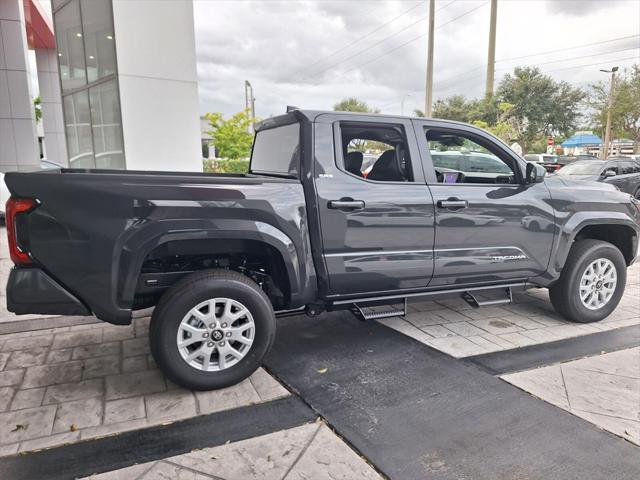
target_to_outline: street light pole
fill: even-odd
[[[404,115],[404,105],[406,98],[412,96],[409,94],[405,94],[407,95],[404,95],[401,101],[401,115]]]
[[[250,133],[252,131],[252,127],[255,122],[255,99],[254,95],[253,88],[249,81],[245,79],[245,110],[250,114],[251,124],[248,128]]]
[[[433,102],[432,98],[433,82],[433,61],[434,39],[434,22],[435,0],[430,0],[429,7],[428,41],[427,67],[426,76],[425,108],[425,117],[432,117],[432,108]]]
[[[602,72],[607,73],[611,73],[610,88],[609,96],[608,100],[607,119],[606,124],[604,146],[604,150],[602,156],[603,159],[607,159],[609,154],[611,135],[612,110],[615,80],[615,74],[618,69],[617,65],[610,70],[599,70]]]

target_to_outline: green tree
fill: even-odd
[[[441,119],[453,120],[468,123],[471,121],[470,116],[474,101],[467,101],[463,95],[455,95],[442,99],[438,99],[433,106],[433,117]]]
[[[344,99],[337,103],[333,107],[334,111],[358,112],[365,113],[379,113],[379,109],[373,108],[369,106],[366,102],[359,100],[353,96],[348,98]]]
[[[498,102],[512,104],[509,116],[514,126],[520,133],[518,139],[526,153],[534,141],[544,135],[552,135],[556,133],[564,133],[576,128],[580,115],[579,103],[585,98],[585,94],[582,90],[574,88],[568,83],[563,81],[557,82],[547,75],[542,74],[538,67],[515,67],[513,74],[506,74],[498,88],[496,95]]]
[[[211,143],[215,146],[216,152],[218,157],[230,159],[247,159],[250,155],[253,140],[253,136],[248,130],[252,122],[250,115],[248,111],[242,111],[237,113],[228,119],[225,119],[221,113],[208,113],[204,116],[209,122],[211,129],[207,133],[213,138]]]

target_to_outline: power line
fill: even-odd
[[[425,37],[428,33],[424,33],[405,42],[365,62],[359,64],[341,73],[344,75],[363,66],[371,63],[383,57],[388,55],[401,48],[421,38]],[[443,24],[436,27],[436,31],[437,30],[444,26],[449,24],[458,19],[461,18],[486,5],[489,2],[484,2],[484,3],[458,16]]]
[[[606,55],[633,50],[637,50],[637,48],[626,48],[617,50],[589,55],[571,57],[567,57],[546,62],[539,63],[536,65],[544,65],[566,61],[575,60],[597,56]],[[572,66],[556,69],[543,71],[543,73],[549,73],[557,71],[568,70],[578,68],[599,65],[614,62],[640,58],[640,56],[634,56],[618,59],[612,59],[602,62],[583,65]],[[478,75],[475,75],[449,85],[444,91],[452,90],[450,89],[482,78],[482,74]],[[447,83],[452,79],[460,76],[461,74],[442,80],[436,83],[437,86]],[[396,103],[397,99],[402,97],[397,97],[393,100],[381,105],[380,108]],[[496,70],[508,70],[513,67],[502,67]],[[422,88],[408,93],[411,94],[421,92]],[[576,49],[580,47],[568,47],[566,50]],[[610,43],[610,41],[597,42],[600,43]],[[478,68],[465,72],[462,73],[468,73],[477,69]],[[621,37],[625,39],[630,37]]]
[[[635,35],[631,35],[607,40],[569,47],[542,52],[520,56],[502,59],[497,60],[497,62],[502,62],[521,59],[526,58],[564,51],[568,50],[581,48],[603,44],[621,40],[640,37],[640,35],[636,34]]]
[[[349,60],[396,36],[428,18],[428,15],[427,15],[408,25],[396,32],[363,49],[358,51],[350,56],[316,72],[312,72],[309,76],[316,76],[325,72],[336,66]],[[427,32],[412,39],[368,62],[359,65],[359,66],[370,63],[378,58],[386,55],[396,50],[401,47],[426,36]],[[437,26],[436,30],[480,8],[489,2],[486,2],[452,19],[444,24]],[[436,11],[441,10],[454,3],[454,0],[436,10]],[[353,68],[343,72],[343,74],[353,70]]]
[[[605,61],[587,64],[576,65],[549,70],[543,70],[540,72],[546,74],[560,71],[571,70],[579,68],[594,66],[618,62],[640,58],[640,56],[635,55],[637,56],[633,56],[616,59],[609,59]],[[472,81],[477,81],[481,79],[481,76],[475,76],[462,82],[455,84],[451,85],[442,91],[441,90],[441,94],[445,92],[449,91],[453,88],[458,88],[462,85],[469,83]],[[570,60],[579,58],[583,57],[577,57],[573,58],[565,59],[566,60]],[[626,50],[620,50],[617,52],[624,51],[628,51]],[[610,53],[617,53],[615,52],[607,52]],[[604,53],[600,55],[607,54]]]
[[[505,58],[497,60],[496,63],[499,63],[526,58],[564,51],[599,45],[632,38],[640,37],[637,33],[636,35],[632,35],[596,42],[558,49],[515,57]],[[481,64],[480,66],[473,68],[442,80],[438,83],[448,82],[459,77],[475,71],[485,67]],[[613,52],[604,52],[600,54],[615,53]]]
[[[348,48],[358,43],[368,37],[379,31],[396,20],[417,8],[425,2],[422,0],[420,2],[408,9],[404,11],[390,20],[380,25],[366,34],[349,43],[307,66],[293,73],[295,75],[316,65],[323,62]]]
[[[559,59],[543,62],[538,62],[535,66],[552,64],[553,63],[563,62],[572,60],[576,60],[598,56],[628,51],[632,50],[636,50],[640,51],[640,48],[636,47],[631,47],[633,48],[628,48],[593,54],[571,57],[567,57]],[[495,70],[509,70],[514,67],[508,66],[510,67],[501,67]],[[438,84],[447,83],[452,79],[450,78],[438,82]],[[472,77],[468,77],[474,79],[479,77],[477,74]],[[456,85],[461,82],[455,82],[453,85]],[[461,83],[466,83],[464,81]]]
[[[601,62],[583,65],[579,65],[570,67],[555,69],[546,71],[543,73],[550,73],[558,71],[567,70],[578,68],[586,67],[595,66],[606,64],[613,62],[620,62],[628,60],[636,60],[640,59],[640,56],[636,55],[637,56],[633,56],[617,59],[609,60]]]

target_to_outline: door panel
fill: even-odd
[[[427,121],[414,121],[416,135],[423,161],[425,175],[435,203],[434,273],[430,286],[470,283],[480,283],[527,278],[542,274],[547,269],[555,231],[555,218],[553,208],[548,204],[549,192],[544,182],[524,186],[521,181],[525,167],[524,161],[483,131],[469,126],[442,128]],[[429,129],[441,130],[454,135],[459,135],[491,152],[481,154],[487,157],[493,155],[512,167],[515,183],[501,184],[487,183],[439,183],[435,171],[425,132]],[[469,152],[460,152],[461,157]],[[472,180],[476,177],[469,175]]]
[[[410,122],[396,122],[404,127],[414,174],[415,182],[376,182],[358,177],[342,169],[342,149],[340,145],[334,150],[333,145],[339,137],[338,117],[326,113],[315,120],[315,182],[322,233],[323,255],[329,276],[330,291],[334,294],[352,294],[426,287],[433,271],[434,207],[431,196],[425,184],[413,134]],[[362,117],[362,122],[382,122],[377,117]]]
[[[548,196],[547,187],[542,183],[527,186],[513,185],[504,186],[466,185],[429,185],[435,201],[456,197],[469,203],[466,208],[455,210],[440,207],[436,208],[435,266],[431,286],[461,283],[496,281],[535,276],[545,271],[548,265],[555,227],[553,211],[545,200]]]

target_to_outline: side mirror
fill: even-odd
[[[603,177],[608,178],[616,176],[616,172],[612,170],[605,170],[602,174]]]
[[[525,183],[528,184],[539,183],[543,182],[544,178],[546,174],[546,169],[541,165],[536,163],[528,162],[526,168],[526,174]]]

